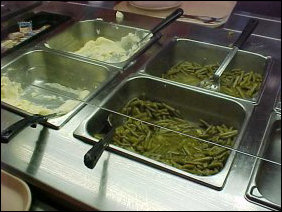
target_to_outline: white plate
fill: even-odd
[[[1,171],[1,211],[28,211],[30,207],[31,203],[31,194],[30,190],[28,186],[25,182],[18,178],[2,170]]]
[[[181,1],[129,1],[129,4],[137,8],[145,10],[165,10],[177,7],[181,5]]]

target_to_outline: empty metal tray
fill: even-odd
[[[1,68],[1,76],[8,76],[10,80],[21,83],[24,93],[26,93],[25,98],[26,99],[37,104],[43,104],[51,109],[54,108],[66,100],[73,98],[78,98],[68,93],[53,93],[56,92],[63,92],[58,89],[46,86],[46,83],[59,83],[59,84],[73,89],[88,90],[89,92],[88,96],[84,97],[83,101],[87,101],[91,98],[108,82],[119,72],[112,67],[110,71],[107,67],[88,62],[84,62],[78,59],[74,59],[60,54],[42,50],[33,50],[24,54],[10,62]],[[47,122],[51,127],[58,128],[74,115],[83,104],[82,102],[71,111],[63,116],[51,119]],[[37,97],[33,95],[33,92],[37,92],[43,95],[59,97],[62,102],[58,102],[54,97],[55,100],[50,99],[50,105],[45,105],[49,102],[44,101],[42,96],[37,99]],[[19,113],[26,115],[26,112],[18,108],[16,108],[1,101],[1,104],[7,108]]]
[[[199,64],[204,65],[220,63],[226,56],[230,50],[230,48],[213,44],[187,39],[182,39],[174,38],[171,42],[166,45],[158,54],[149,61],[144,70],[140,71],[156,77],[162,77],[162,74],[164,74],[173,66],[182,61],[195,62]],[[254,102],[258,102],[262,92],[267,75],[267,70],[270,63],[270,57],[265,57],[261,55],[241,50],[239,50],[226,70],[236,68],[240,68],[246,71],[253,71],[262,74],[264,78],[260,91],[254,100],[248,100]],[[225,94],[221,94],[230,97],[230,96]],[[233,97],[232,98],[238,99],[239,98]],[[178,84],[180,83],[174,82]]]
[[[188,89],[184,87],[176,86],[170,83],[163,83],[161,80],[153,79],[149,76],[139,76],[137,75],[126,80],[113,90],[109,91],[109,95],[101,104],[102,107],[111,110],[118,111],[130,100],[135,97],[139,97],[144,93],[148,100],[164,102],[180,110],[185,119],[195,122],[202,118],[212,123],[224,123],[230,126],[234,126],[239,130],[239,134],[236,140],[235,148],[237,148],[242,137],[245,128],[253,108],[253,105],[238,101],[229,100],[225,98],[192,89]],[[135,160],[143,162],[150,165],[175,174],[213,187],[213,188],[220,189],[222,188],[231,166],[235,153],[236,152],[231,153],[222,171],[214,175],[206,177],[191,174],[137,154],[128,151],[113,145],[110,145],[110,150],[120,153]],[[107,110],[100,109],[96,109],[96,111],[75,130],[74,135],[78,138],[90,142],[97,141],[92,135],[99,133],[102,127],[101,123],[104,123],[109,113]]]
[[[246,194],[246,198],[257,203],[274,209],[281,210],[281,165],[259,159],[258,158],[253,171],[252,177],[249,184]],[[281,114],[273,112],[269,120],[266,131],[264,135],[262,146],[262,151],[263,155],[262,157],[268,160],[281,164]]]
[[[121,25],[106,22],[99,20],[87,20],[85,21],[81,21],[75,24],[61,33],[50,39],[46,41],[45,46],[49,48],[57,50],[66,52],[74,55],[80,57],[91,59],[91,58],[84,57],[78,54],[72,53],[78,50],[85,45],[85,43],[91,40],[95,40],[101,36],[114,41],[120,41],[122,37],[126,36],[129,32],[135,34],[141,38],[150,31],[147,30]],[[156,35],[149,41],[140,49],[136,53],[126,60],[118,63],[109,63],[112,65],[122,68],[128,64],[135,59],[154,43],[156,40],[160,38],[160,34]]]

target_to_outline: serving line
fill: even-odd
[[[60,136],[55,136],[52,130],[48,130],[48,142],[46,142],[45,151],[37,154],[38,157],[41,156],[42,160],[40,164],[28,160],[33,153],[36,142],[36,138],[30,139],[29,142],[25,142],[25,147],[19,155],[1,153],[8,159],[15,158],[9,163],[14,167],[20,170],[28,166],[30,171],[29,174],[25,174],[24,179],[28,179],[28,182],[34,183],[40,180],[44,185],[48,182],[47,186],[40,186],[44,189],[53,192],[53,196],[57,197],[62,193],[66,196],[70,196],[74,197],[74,202],[70,201],[68,197],[65,201],[75,204],[80,201],[92,207],[102,210],[107,210],[112,209],[117,210],[121,209],[128,210],[132,209],[137,210],[154,209],[152,210],[162,209],[166,210],[171,209],[187,209],[186,203],[188,200],[195,203],[189,205],[189,209],[201,210],[203,203],[205,208],[212,210],[227,207],[235,210],[240,208],[236,202],[239,198],[245,203],[243,208],[253,210],[261,210],[261,207],[244,202],[244,197],[237,196],[232,194],[232,198],[227,198],[223,205],[214,204],[212,200],[216,195],[220,198],[226,197],[223,193],[198,185],[194,183],[165,173],[138,163],[128,162],[128,159],[112,153],[104,153],[100,161],[97,165],[94,171],[86,171],[81,159],[90,146],[86,144],[82,144],[78,141]],[[10,151],[22,142],[16,138],[14,147],[10,147]],[[237,183],[244,183],[241,177],[237,177]],[[150,188],[144,189],[148,184],[154,184]],[[36,174],[37,176],[34,182],[31,176]],[[66,163],[65,158],[67,156],[71,163]],[[134,194],[143,198],[134,198]],[[65,143],[71,144],[67,149]],[[242,166],[237,166],[236,169],[242,169]],[[140,181],[136,184],[136,176]],[[118,181],[113,181],[113,178],[118,178]],[[150,193],[159,193],[156,195],[150,195]],[[37,136],[38,134],[33,132],[33,136]],[[128,204],[122,204],[125,200]],[[59,189],[60,193],[54,192]],[[209,202],[203,201],[208,198]],[[236,162],[240,157],[239,155],[236,159]],[[241,162],[245,159],[241,157]],[[145,176],[151,176],[150,179]],[[206,197],[207,192],[210,194]],[[39,141],[37,145],[41,145]],[[39,133],[40,129],[36,130]],[[128,170],[133,170],[128,173]]]
[[[183,209],[198,210],[202,209],[211,210],[261,210],[266,208],[254,204],[247,201],[244,196],[255,159],[239,153],[235,158],[224,187],[220,192],[158,170],[109,152],[104,153],[93,172],[85,169],[82,159],[84,154],[89,149],[89,145],[73,138],[72,134],[81,122],[93,112],[93,107],[88,105],[81,110],[59,130],[47,129],[47,136],[44,142],[39,136],[43,126],[39,126],[35,129],[29,128],[13,139],[12,143],[6,146],[1,145],[1,165],[20,174],[30,182],[38,185],[43,189],[51,192],[58,190],[58,194],[52,193],[59,198],[63,193],[63,199],[72,204],[84,203],[81,207],[86,206],[103,210],[112,209],[136,210],[145,209]],[[271,41],[260,38],[255,38],[260,42],[267,43],[261,49],[253,48],[255,52],[271,52],[271,56],[277,60],[273,67],[270,78],[275,83],[271,86],[267,83],[267,94],[272,94],[276,89],[279,80],[275,79],[278,74],[280,57],[278,52],[279,48],[275,41]],[[203,41],[210,34],[216,33],[212,41],[216,43],[222,42],[224,46],[229,43],[222,31],[214,31],[187,24],[178,27],[187,26],[183,33],[191,30],[195,33],[186,33]],[[271,95],[262,101],[255,111],[256,116],[253,120],[253,126],[264,131],[264,125],[270,110],[269,106],[276,98]],[[126,71],[135,72],[156,52],[149,50],[146,54],[142,55],[136,63]],[[74,8],[69,8],[68,3],[48,3],[44,8],[51,11],[55,10],[74,12]],[[19,116],[1,109],[1,128]],[[103,13],[106,18],[114,18],[112,10],[96,9],[98,17]],[[35,144],[40,147],[41,143],[46,143],[39,152],[35,151]],[[32,154],[42,157],[40,162],[35,158],[30,161]],[[180,27],[174,32],[175,26],[169,34],[178,35]],[[255,119],[261,119],[260,127],[255,125]],[[143,24],[143,16],[133,16],[140,19]],[[88,13],[89,19],[95,13]],[[147,20],[156,20],[147,17]],[[135,184],[137,179],[140,184]],[[91,12],[91,8],[86,9]],[[139,197],[144,201],[139,201]]]
[[[261,160],[278,165],[281,165],[281,163],[265,158],[261,156],[252,154],[239,149],[238,148],[240,142],[236,142],[236,147],[233,148],[212,142],[208,140],[203,139],[184,133],[180,131],[176,131],[169,128],[165,127],[146,121],[127,115],[116,110],[114,110],[104,106],[103,105],[109,97],[102,96],[103,102],[98,103],[97,98],[102,98],[98,95],[93,101],[84,101],[80,99],[67,95],[63,94],[51,89],[33,84],[30,86],[44,90],[50,93],[56,94],[59,96],[74,100],[79,102],[90,107],[92,107],[96,110],[97,109],[130,119],[132,119],[148,125],[154,126],[162,129],[194,139],[203,142],[211,144],[215,146],[221,147],[244,155],[260,159]],[[175,86],[173,82],[163,82],[157,78],[151,76],[149,77],[142,74],[135,74],[119,83],[123,83],[117,87],[120,87],[127,82],[136,79],[148,79],[157,82],[163,83],[165,87],[170,84],[170,86]],[[92,141],[98,141],[94,137],[85,132],[85,126],[92,118],[97,112],[94,112],[88,119],[84,121],[81,125],[76,131],[78,132],[78,137],[81,137],[80,133],[82,133],[86,140],[90,140],[90,144]],[[251,116],[254,108],[251,104],[244,103],[237,100],[233,102],[240,103],[242,107],[244,105],[246,111],[248,111],[242,128],[246,127]],[[198,90],[190,86],[186,86],[184,90],[208,94],[205,90]],[[210,96],[219,97],[228,100],[225,96],[217,95],[212,95]],[[114,88],[115,91],[109,96],[112,96],[116,92],[118,88]],[[246,130],[242,130],[242,134]],[[109,90],[108,91],[112,90],[112,86]],[[177,87],[177,83],[176,86]]]
[[[37,141],[33,139],[29,140],[29,138],[24,136],[31,135],[36,137],[36,131],[30,131],[30,129],[27,130],[29,131],[22,132],[25,134],[22,134],[13,141],[14,145],[7,147],[2,147],[2,148],[4,152],[6,148],[7,153],[3,152],[2,153],[3,157],[5,158],[4,160],[10,160],[8,164],[12,164],[15,162],[19,162],[18,159],[21,161],[25,161],[26,165],[30,168],[25,171],[25,173],[29,173],[31,172],[32,176],[36,178],[41,180],[45,179],[45,180],[48,175],[54,176],[54,177],[59,175],[61,179],[57,179],[55,183],[51,183],[51,185],[55,186],[55,184],[57,188],[63,189],[68,195],[75,195],[74,191],[72,191],[66,190],[62,185],[67,185],[67,182],[72,183],[74,183],[75,178],[76,180],[80,179],[79,183],[76,182],[76,184],[83,185],[87,185],[91,187],[92,184],[87,180],[83,177],[81,179],[81,174],[84,175],[86,170],[83,169],[82,158],[82,152],[76,149],[76,148],[81,149],[82,145],[83,144],[77,145],[75,145],[76,147],[75,149],[70,150],[68,146],[70,146],[74,147],[73,142],[77,144],[81,143],[77,141],[74,141],[69,134],[73,131],[70,131],[65,128],[62,128],[60,134],[59,134],[55,132],[54,131],[53,136],[48,135],[48,140],[44,142],[42,140],[42,138]],[[50,148],[46,149],[40,149],[45,151],[41,151],[42,156],[42,160],[45,162],[41,162],[37,160],[34,161],[34,164],[37,164],[37,170],[36,167],[31,168],[32,166],[31,161],[26,161],[29,156],[27,155],[36,153],[32,148],[28,145],[35,144],[41,145],[40,144],[44,143]],[[70,152],[68,151],[74,152],[70,155],[65,153],[63,155],[66,157],[67,161],[71,161],[73,167],[71,169],[67,169],[66,167],[70,166],[69,162],[64,162],[63,158],[58,157],[58,155],[54,156],[52,152],[56,152],[55,149],[57,150],[58,154],[62,154],[64,152]],[[135,163],[131,164],[126,159],[127,163],[124,163],[124,161],[121,161],[121,164],[124,164],[125,166],[130,164],[131,168],[135,167]],[[41,177],[38,173],[42,172],[43,171],[47,172],[45,177],[41,175]],[[82,201],[84,202],[92,196],[90,193],[88,198],[83,197]],[[56,185],[56,182],[57,183],[61,182],[60,185],[62,182],[60,181],[64,180],[63,184],[60,186]],[[116,163],[111,153],[111,164],[113,162]],[[83,150],[83,154],[89,148],[87,144],[87,147]],[[25,144],[20,144],[22,143],[21,137],[25,140]],[[55,164],[52,165],[51,161],[55,161],[54,160],[58,162]],[[32,141],[31,142],[31,144],[27,144],[26,140]],[[49,180],[45,181],[50,186],[50,178]],[[99,168],[95,168],[95,172],[99,172]],[[74,173],[78,173],[76,172],[80,173],[79,176],[75,176]],[[91,176],[90,175],[86,175],[90,179],[94,179]],[[70,173],[68,174],[71,175],[67,178],[66,173]],[[80,195],[76,193],[77,197],[80,199]],[[146,207],[152,207],[154,208],[153,204]],[[19,166],[23,163],[18,163],[20,164],[16,164],[16,166]],[[22,167],[18,167],[21,171],[24,166]],[[17,148],[14,151],[10,148]],[[65,168],[62,168],[60,164],[62,164]],[[13,155],[15,158],[11,161]],[[103,156],[100,162],[100,164],[103,160]],[[148,167],[146,168],[144,167],[145,170],[149,169]],[[8,147],[10,150],[11,151],[7,151]],[[68,185],[73,189],[73,185],[72,186]],[[101,205],[101,208],[106,207]],[[95,187],[94,186],[94,190],[90,189],[90,190],[94,191]],[[40,131],[38,128],[37,132]],[[53,165],[56,167],[52,168]],[[113,177],[110,173],[111,178]],[[32,180],[29,182],[33,183]],[[91,109],[93,110],[93,105]],[[18,150],[22,149],[20,152]],[[39,154],[41,152],[36,152]],[[78,167],[80,167],[78,172]],[[117,170],[121,171],[118,168]],[[33,170],[32,173],[30,170]],[[80,186],[80,190],[82,189]],[[52,158],[51,155],[53,155],[53,156]],[[70,178],[68,178],[71,177],[71,181]],[[61,145],[64,144],[63,146]],[[28,151],[27,153],[25,152]],[[64,170],[63,172],[61,171]],[[2,161],[3,162],[3,158]]]
[[[107,108],[104,110],[109,110]],[[113,111],[113,112],[117,113],[114,111]],[[92,106],[93,108],[93,105]]]

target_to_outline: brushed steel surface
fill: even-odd
[[[127,158],[112,152],[105,151],[94,170],[89,170],[83,164],[83,156],[92,146],[73,137],[74,130],[98,108],[88,104],[74,116],[59,130],[50,129],[39,125],[35,128],[26,128],[7,145],[1,143],[1,168],[8,170],[30,183],[47,192],[53,197],[70,205],[74,205],[84,210],[96,209],[103,210],[236,210],[256,211],[271,210],[267,206],[248,201],[245,196],[249,181],[255,161],[266,127],[269,115],[273,109],[276,95],[281,81],[281,43],[280,36],[281,26],[275,22],[261,20],[262,25],[258,26],[257,32],[263,32],[251,36],[245,46],[245,50],[258,54],[272,57],[273,63],[268,71],[269,75],[262,92],[261,101],[255,106],[244,135],[238,148],[243,152],[237,152],[225,183],[223,189],[219,191],[183,178],[168,173]],[[141,70],[150,58],[157,54],[166,43],[170,42],[172,37],[176,36],[223,46],[227,46],[235,41],[239,33],[233,21],[228,25],[229,29],[210,29],[186,23],[176,22],[163,31],[164,37],[138,58],[135,64],[108,84],[106,90],[102,89],[99,95],[94,98],[92,104],[97,105],[108,95],[107,89],[113,89],[129,74]],[[33,10],[37,12],[48,11],[70,16],[78,21],[101,18],[108,22],[115,22],[115,11],[108,9],[97,8],[79,4],[60,2],[47,2]],[[160,19],[126,13],[124,13],[125,17],[122,24],[145,29],[151,29]],[[1,59],[1,66],[25,52],[59,32],[62,28],[39,39],[13,54]],[[1,130],[21,118],[17,114],[1,109]],[[248,17],[236,16],[236,21],[242,23],[247,22]],[[268,30],[263,30],[266,25]]]
[[[249,186],[246,195],[250,200],[269,206],[270,208],[274,208],[281,211],[281,166],[264,161],[260,160],[257,160]],[[264,137],[261,152],[265,158],[281,163],[281,114],[273,112],[270,117]]]
[[[188,39],[182,39],[176,38],[169,43],[154,57],[149,61],[144,70],[144,73],[158,77],[160,77],[168,71],[171,67],[180,62],[183,61],[195,62],[202,65],[221,63],[225,58],[228,53],[232,48],[212,44]],[[245,100],[251,102],[256,103],[259,101],[265,83],[267,79],[271,61],[271,58],[266,56],[242,50],[238,50],[236,55],[227,67],[225,71],[227,72],[232,69],[237,68],[247,71],[253,71],[262,75],[264,79],[259,92],[257,96],[256,95],[253,99]],[[225,94],[221,94],[232,98],[239,99]],[[207,91],[214,92],[209,89],[206,89]]]
[[[46,86],[45,83],[56,83],[77,90],[88,90],[89,94],[81,100],[86,101],[90,99],[101,90],[101,88],[117,75],[118,71],[112,68],[110,69],[104,66],[98,65],[94,63],[86,62],[56,53],[42,50],[34,50],[26,53],[15,59],[2,67],[1,68],[1,76],[7,76],[11,81],[20,82],[23,89],[23,98],[38,105],[45,106],[50,109],[56,109],[66,101],[80,98],[76,95],[67,92],[58,94],[61,90]],[[47,123],[52,127],[59,128],[77,112],[84,104],[80,103],[69,112],[60,117],[50,118]],[[27,112],[1,101],[1,104],[14,111],[18,111],[23,114],[29,114]],[[42,95],[51,96],[56,96],[56,99],[52,100],[43,98]],[[40,99],[32,94],[35,92],[42,96]]]

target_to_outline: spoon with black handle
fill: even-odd
[[[152,29],[151,29],[149,33],[139,41],[137,46],[138,46],[143,42],[151,35],[155,35],[155,34],[163,29],[173,22],[177,19],[181,17],[182,16],[184,12],[183,9],[179,8],[178,8],[164,19],[157,25]]]
[[[199,83],[199,86],[214,91],[220,91],[220,78],[223,73],[234,57],[239,49],[241,49],[258,24],[258,20],[254,19],[250,19],[240,35],[233,45],[233,47],[225,58],[224,60],[216,71],[210,79],[205,79]]]
[[[1,143],[7,143],[21,131],[25,128],[29,126],[35,125],[35,124],[47,122],[48,119],[57,116],[59,116],[59,114],[55,113],[53,114],[47,115],[45,116],[36,114],[25,118],[13,124],[1,132]]]
[[[105,127],[104,128],[102,131],[105,131],[106,133],[105,137],[101,138],[98,143],[95,143],[91,149],[84,155],[84,162],[85,166],[89,168],[89,169],[93,169],[96,165],[98,161],[102,154],[109,144],[115,131],[115,127],[113,127],[113,126],[110,119],[112,117],[108,116]]]

